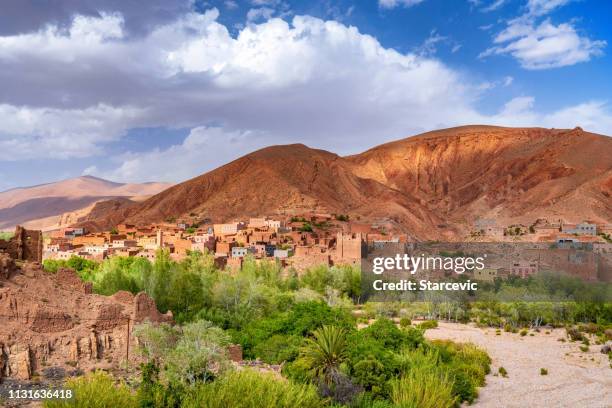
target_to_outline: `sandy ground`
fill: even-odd
[[[601,346],[592,344],[588,352],[580,352],[579,343],[559,342],[558,338],[565,337],[565,329],[551,330],[549,334],[545,334],[546,329],[532,336],[522,337],[518,334],[506,333],[502,331],[501,335],[496,335],[495,329],[483,329],[468,325],[445,323],[440,323],[440,327],[428,330],[426,336],[431,339],[448,339],[460,342],[471,342],[487,350],[492,359],[491,374],[487,375],[486,386],[479,390],[479,397],[472,406],[477,407],[590,407],[612,407],[612,373],[607,356],[600,353]],[[502,365],[508,371],[508,377],[494,376]],[[540,375],[540,368],[547,368],[548,375]]]

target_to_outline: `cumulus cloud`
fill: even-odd
[[[592,57],[602,55],[606,41],[594,40],[579,35],[571,23],[563,23],[555,26],[548,19],[536,26],[530,21],[520,19],[513,22],[495,37],[494,43],[500,44],[490,48],[481,54],[481,57],[506,54],[511,55],[518,60],[523,68],[535,70],[561,67],[589,61]]]
[[[49,25],[28,33],[0,36],[0,161],[18,158],[67,158],[103,155],[108,144],[119,142],[130,129],[141,127],[190,128],[191,132],[185,140],[171,147],[143,152],[125,152],[87,171],[122,181],[161,179],[175,181],[196,175],[257,148],[273,144],[299,142],[345,154],[357,152],[386,141],[437,128],[464,124],[485,123],[526,126],[548,124],[557,128],[571,121],[596,131],[612,132],[610,108],[603,102],[590,102],[547,115],[538,113],[533,99],[514,99],[495,115],[483,115],[476,107],[483,93],[488,89],[434,57],[413,52],[402,53],[382,45],[376,38],[360,32],[356,27],[306,16],[296,16],[289,22],[276,18],[246,26],[234,36],[218,21],[219,11],[214,8],[204,13],[188,13],[153,28],[144,35],[132,36],[126,30],[126,18],[118,13],[102,13],[98,16],[75,16],[69,26]],[[494,84],[502,87],[512,81],[503,79]]]
[[[459,74],[435,59],[385,48],[373,37],[361,33],[354,27],[305,16],[294,17],[291,24],[279,18],[248,26],[232,37],[225,26],[217,22],[218,11],[213,9],[203,14],[189,14],[170,24],[158,27],[144,38],[118,42],[120,23],[115,16],[103,15],[92,27],[114,27],[106,31],[95,28],[94,34],[77,31],[78,18],[67,32],[52,26],[31,34],[0,38],[0,77],[7,86],[4,93],[5,104],[14,108],[17,104],[52,105],[58,114],[77,115],[100,104],[135,113],[112,116],[112,126],[101,120],[93,120],[87,128],[71,127],[71,138],[79,138],[78,133],[95,143],[96,135],[116,134],[135,126],[195,127],[215,123],[221,124],[230,131],[244,129],[268,132],[271,142],[287,140],[302,141],[346,151],[368,147],[372,137],[386,140],[412,132],[455,122],[467,112],[478,91],[469,87]],[[48,78],[38,71],[40,82],[24,80],[23,72],[44,61]],[[46,132],[42,126],[31,130],[33,137],[55,138],[59,132]],[[40,150],[32,143],[32,154],[47,155],[49,150]],[[350,144],[344,137],[351,134]],[[437,106],[435,114],[430,106]]]
[[[594,40],[579,34],[573,23],[563,23],[556,25],[548,18],[538,23],[546,15],[570,2],[572,0],[528,0],[524,14],[508,21],[506,28],[494,36],[494,45],[481,53],[478,57],[483,58],[495,55],[509,55],[515,58],[523,68],[531,70],[539,70],[569,66],[588,61],[593,57],[602,55],[607,43],[602,40]]]
[[[124,133],[127,124],[138,124],[138,119],[143,113],[141,109],[127,106],[123,107],[114,107],[106,105],[93,106],[83,109],[68,109],[19,107],[3,104],[0,108],[0,160],[9,161],[20,160],[43,157],[64,159],[74,157],[85,157],[95,154],[100,143],[108,142],[119,139]]]

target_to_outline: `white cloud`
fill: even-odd
[[[227,0],[223,2],[225,3],[224,4],[227,9],[233,10],[238,8],[239,6],[237,2],[233,0]]]
[[[395,8],[399,6],[406,7],[411,7],[416,5],[424,1],[425,0],[379,0],[378,3],[381,8],[391,9]]]
[[[193,128],[181,144],[174,145],[166,149],[157,149],[141,153],[127,153],[111,160],[117,164],[116,168],[109,171],[101,171],[96,168],[86,169],[87,174],[93,174],[112,180],[134,180],[167,181],[185,180],[212,168],[220,166],[232,160],[259,148],[266,146],[264,135],[249,131],[227,131],[219,127],[202,127]]]
[[[250,9],[247,13],[247,22],[254,22],[260,20],[268,20],[274,15],[275,11],[274,9],[267,7],[256,8]]]
[[[209,169],[264,145],[300,142],[344,154],[353,153],[387,141],[434,128],[477,123],[527,126],[549,124],[558,128],[571,121],[590,130],[612,133],[609,106],[602,102],[589,102],[546,115],[537,111],[533,99],[514,100],[496,115],[484,115],[476,107],[480,97],[488,88],[430,56],[384,48],[376,38],[359,32],[358,28],[307,16],[296,16],[289,23],[278,18],[245,26],[235,37],[217,20],[219,12],[215,8],[203,14],[188,14],[170,23],[156,27],[146,35],[126,38],[119,15],[103,15],[84,25],[78,16],[67,30],[52,26],[31,33],[0,37],[0,81],[3,91],[3,103],[0,107],[0,161],[27,158],[65,158],[101,155],[108,144],[119,141],[130,128],[143,127],[193,128],[189,137],[181,144],[165,149],[110,157],[108,163],[117,168],[110,170],[101,163],[87,171],[125,181],[157,179],[177,181]],[[494,86],[510,84],[510,79],[496,80]]]
[[[563,6],[571,2],[573,0],[528,0],[527,5],[527,14],[531,16],[542,16],[548,14],[554,10]]]
[[[527,96],[512,99],[501,109],[499,113],[488,118],[491,122],[512,126],[522,127],[525,126],[538,126],[548,128],[566,128],[570,129],[579,126],[590,131],[608,134],[612,131],[612,112],[609,105],[601,101],[591,101],[573,106],[569,106],[550,113],[539,113],[534,109],[535,103],[535,98]]]
[[[525,13],[519,17],[509,20],[505,29],[498,33],[494,38],[494,45],[480,54],[480,58],[496,55],[509,55],[515,58],[523,68],[533,70],[556,68],[589,61],[594,57],[602,55],[607,43],[602,40],[593,40],[585,36],[581,36],[572,23],[563,23],[556,25],[547,19],[538,23],[542,17],[573,0],[528,0]]]
[[[440,35],[435,29],[430,32],[430,34],[419,47],[416,48],[416,53],[420,55],[427,56],[434,55],[437,51],[437,47],[438,43],[443,42],[448,40],[448,37]]]
[[[124,133],[128,124],[137,125],[143,113],[142,109],[128,106],[116,107],[101,105],[80,109],[69,109],[17,107],[5,104],[0,106],[0,160],[11,161],[42,157],[54,158],[86,157],[98,153],[98,144],[119,139]]]
[[[496,0],[494,1],[488,5],[482,8],[481,11],[485,12],[489,12],[494,11],[500,8],[505,4],[507,0]]]
[[[495,37],[494,42],[499,45],[490,48],[480,55],[484,56],[510,54],[518,60],[523,68],[536,70],[568,66],[583,62],[589,61],[592,57],[601,55],[606,45],[606,41],[596,41],[579,35],[571,24],[567,23],[556,25],[547,20],[536,27],[529,22],[515,21]]]

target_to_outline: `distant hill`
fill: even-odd
[[[204,217],[219,221],[242,217],[277,214],[297,214],[313,210],[349,214],[353,219],[374,220],[382,218],[393,221],[408,233],[423,239],[454,237],[469,231],[474,221],[479,218],[497,219],[502,223],[531,222],[540,217],[570,221],[588,219],[601,222],[612,222],[612,138],[575,129],[510,128],[487,126],[465,126],[426,133],[379,146],[360,154],[345,157],[299,144],[270,147],[254,152],[205,174],[174,186],[136,205],[122,206],[119,218],[116,211],[89,221],[103,228],[120,220],[136,223],[144,223],[183,218]]]
[[[0,229],[4,230],[13,228],[16,224],[22,224],[29,228],[48,230],[68,225],[75,222],[81,217],[86,216],[96,203],[114,198],[128,198],[134,201],[140,201],[169,187],[171,184],[159,183],[125,184],[113,182],[90,176],[84,176],[56,182],[29,187],[11,189],[0,193]]]

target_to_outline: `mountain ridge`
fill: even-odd
[[[122,197],[137,200],[142,200],[161,191],[171,185],[164,183],[119,183],[92,176],[81,176],[55,182],[26,187],[14,188],[0,193],[0,229],[9,229],[20,223],[30,228],[46,230],[58,228],[65,225],[60,221],[64,218],[73,219],[68,214],[82,211],[96,202]]]
[[[172,218],[207,218],[220,222],[243,217],[281,214],[288,215],[314,211],[347,213],[364,220],[391,219],[413,236],[424,239],[436,239],[466,233],[476,218],[493,218],[505,223],[534,221],[538,218],[575,220],[587,219],[609,223],[612,218],[612,159],[612,138],[579,129],[514,128],[474,125],[432,131],[376,146],[359,154],[344,156],[299,144],[270,146],[253,152],[208,172],[176,185],[138,204],[123,209],[122,221],[139,224],[161,221]],[[102,217],[93,221],[107,228]]]

